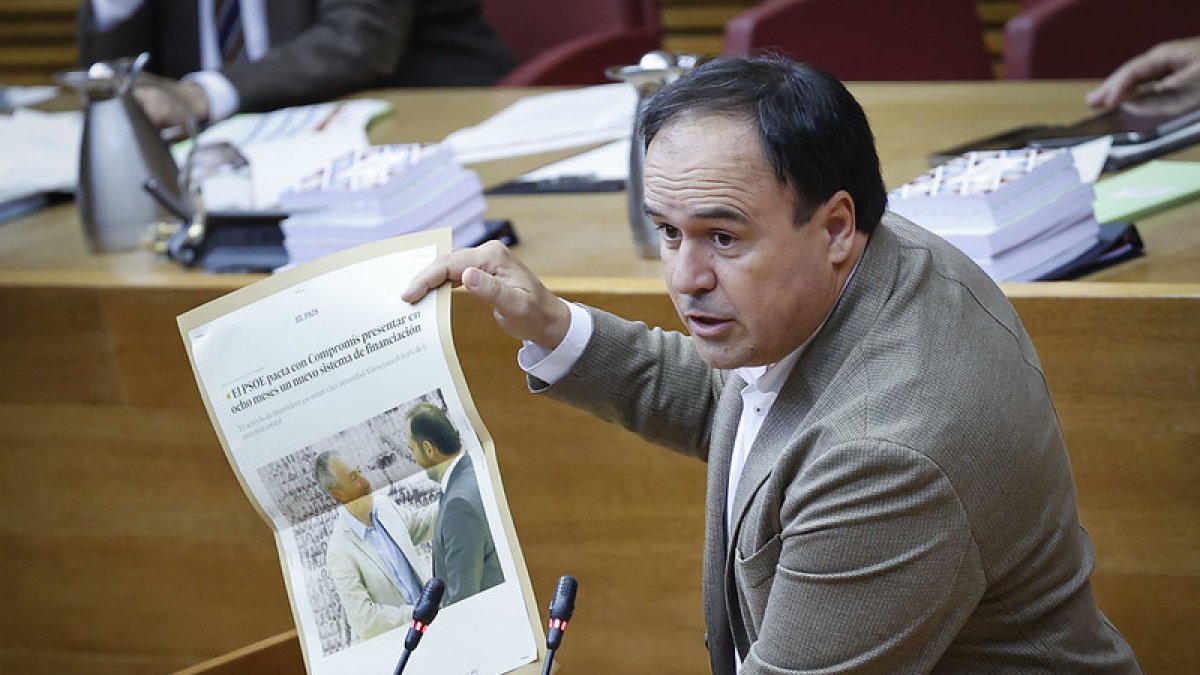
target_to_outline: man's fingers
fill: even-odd
[[[465,269],[462,275],[462,283],[471,293],[488,302],[501,316],[509,317],[520,312],[526,303],[522,297],[523,291],[506,285],[498,278],[476,267]]]
[[[439,257],[425,269],[418,273],[401,296],[406,302],[413,303],[417,302],[428,292],[448,281],[455,285],[461,284],[464,271],[470,268],[477,268],[483,270],[495,270],[507,261],[507,248],[497,242],[490,242],[479,247],[468,249],[459,249]]]
[[[439,257],[436,261],[416,275],[410,283],[409,287],[402,293],[402,299],[411,304],[416,303],[430,291],[438,287],[447,281],[451,281],[449,269],[444,256]]]

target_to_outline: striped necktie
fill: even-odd
[[[229,63],[241,59],[244,55],[244,40],[240,9],[240,0],[213,0],[215,27],[223,63]]]

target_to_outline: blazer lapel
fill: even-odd
[[[339,526],[343,528],[347,537],[360,551],[367,558],[377,567],[380,574],[390,579],[391,575],[386,565],[376,550],[364,540],[345,522],[339,522]],[[340,513],[339,519],[343,517]]]
[[[706,535],[703,571],[703,591],[707,633],[706,640],[714,675],[734,675],[735,662],[726,601],[726,558],[728,547],[726,532],[725,509],[730,460],[742,406],[740,392],[746,382],[732,373],[726,382],[715,413],[713,430],[707,461]]]

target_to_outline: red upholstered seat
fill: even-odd
[[[607,67],[637,63],[642,54],[662,47],[662,27],[656,0],[587,0],[580,2],[561,0],[484,0],[484,15],[521,61],[521,65],[499,82],[498,86],[590,85],[608,82],[604,72]]]
[[[983,39],[981,25],[973,0],[891,0],[884,2],[861,0],[783,0],[767,2],[737,16],[726,25],[724,54],[741,54],[754,50],[773,49],[824,68],[843,80],[960,80],[993,79],[992,67]]]
[[[1103,78],[1128,59],[1165,40],[1200,35],[1200,0],[1140,0],[1136,3],[1125,0],[1026,0],[1022,12],[1006,23],[1004,43],[1004,77],[1012,79],[1055,78]]]

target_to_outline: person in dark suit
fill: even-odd
[[[441,483],[443,491],[440,498],[433,542],[433,575],[445,583],[444,605],[452,604],[502,583],[504,578],[484,510],[472,460],[462,447],[460,436],[442,409],[432,404],[423,403],[413,407],[408,416],[410,435],[408,443],[414,461],[424,469],[431,479]]]
[[[495,82],[517,64],[515,58],[484,20],[479,0],[241,0],[90,0],[80,3],[78,34],[79,58],[81,65],[147,51],[152,56],[147,70],[166,79],[161,84],[171,88],[201,122],[216,121],[236,112],[257,112],[326,100],[368,87],[485,86]],[[166,94],[152,87],[139,87],[136,93],[151,118],[161,126],[180,124],[182,116]]]
[[[887,196],[867,115],[842,83],[817,68],[776,57],[726,57],[701,65],[651,97],[638,117],[644,151],[645,212],[658,228],[665,286],[689,335],[633,322],[559,299],[499,243],[451,252],[417,275],[402,297],[410,303],[449,280],[487,302],[501,327],[526,343],[517,356],[531,390],[574,405],[708,464],[703,596],[711,668],[716,675],[784,673],[1139,673],[1138,663],[1124,638],[1099,610],[1089,582],[1095,556],[1078,516],[1070,465],[1050,393],[1033,344],[1004,294],[977,265],[946,241],[886,210]]]

